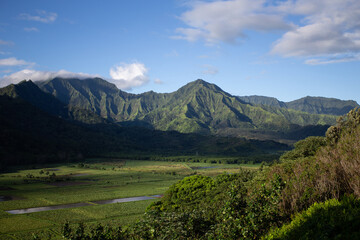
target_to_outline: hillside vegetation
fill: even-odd
[[[262,96],[252,95],[254,96],[243,96],[237,97],[241,100],[245,102],[257,105],[264,105],[279,108],[291,109],[299,111],[306,112],[312,114],[322,114],[335,115],[340,116],[345,114],[351,110],[360,106],[357,102],[350,100],[342,100],[333,98],[317,97],[311,97],[309,96],[292,101],[288,102],[282,102],[275,98]]]
[[[296,145],[295,149],[283,155],[281,162],[258,172],[243,171],[239,174],[223,175],[213,178],[198,175],[187,177],[170,187],[161,200],[150,205],[142,220],[127,230],[116,231],[125,239],[300,239],[359,239],[360,219],[360,172],[360,110],[352,110],[344,118],[340,118],[337,125],[329,128],[325,138],[313,137],[303,140]],[[76,229],[67,229],[66,236],[74,236]]]

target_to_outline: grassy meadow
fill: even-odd
[[[238,172],[240,168],[258,169],[259,165],[206,163],[202,162],[182,162],[112,159],[98,159],[89,159],[85,162],[56,165],[37,165],[11,169],[7,172],[0,174],[0,196],[6,196],[6,201],[0,201],[0,239],[33,239],[33,233],[43,237],[51,236],[53,238],[60,235],[61,228],[66,221],[72,224],[83,222],[89,224],[108,223],[121,225],[123,227],[137,221],[143,214],[147,206],[157,200],[155,199],[132,202],[108,204],[104,205],[93,203],[93,201],[132,197],[160,195],[164,193],[170,185],[187,176],[197,174],[201,175],[214,176],[225,172],[230,173]],[[89,203],[89,206],[13,215],[5,211],[10,210],[66,204],[71,203]]]

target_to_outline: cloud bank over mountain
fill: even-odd
[[[115,66],[110,69],[110,78],[106,79],[110,82],[113,83],[120,89],[127,90],[135,87],[139,87],[149,82],[148,72],[148,68],[142,63],[135,62],[129,64],[125,63]],[[64,78],[74,78],[83,79],[99,77],[103,78],[102,76],[95,74],[91,74],[79,72],[80,73],[71,72],[66,70],[52,71],[41,71],[30,69],[24,69],[17,72],[4,76],[0,78],[0,87],[6,86],[10,84],[15,84],[21,82],[22,80],[43,81],[53,79],[57,77]],[[15,58],[11,58],[7,59],[0,59],[0,66],[29,65],[29,63],[23,60],[19,60]],[[157,83],[161,82],[155,81]]]

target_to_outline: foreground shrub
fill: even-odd
[[[62,229],[62,235],[64,239],[73,240],[117,240],[128,239],[127,235],[122,229],[120,226],[116,227],[117,226],[111,226],[98,224],[96,227],[86,227],[83,223],[79,223],[76,227],[72,227],[68,224],[70,223],[65,223]]]
[[[296,215],[291,222],[271,231],[262,239],[275,240],[283,240],[288,239],[297,240],[318,239],[316,240],[327,239],[360,239],[360,200],[356,200],[354,196],[345,197],[340,201],[336,199],[332,199],[322,203],[316,203],[303,212]]]

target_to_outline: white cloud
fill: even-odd
[[[18,58],[10,57],[12,58],[0,59],[0,66],[15,66],[28,65],[32,65],[35,63],[25,62],[27,61],[16,59]]]
[[[329,61],[323,61],[330,63],[339,62],[342,54],[344,58],[348,58],[349,53],[356,53],[360,52],[360,2],[356,0],[319,0],[315,1],[305,0],[299,0],[295,2],[289,1],[279,6],[279,9],[285,11],[303,16],[302,26],[299,26],[283,35],[274,45],[272,52],[287,57],[299,56],[298,57],[329,56]],[[334,55],[339,59],[335,61],[330,60]],[[308,63],[313,61],[307,60]]]
[[[0,39],[0,45],[14,45],[14,43],[10,41],[5,41]]]
[[[32,21],[36,21],[44,23],[50,23],[55,21],[57,17],[57,13],[49,12],[42,10],[37,10],[37,15],[31,15],[27,13],[22,13],[19,15],[20,19]]]
[[[205,70],[202,71],[202,74],[211,75],[216,75],[218,73],[218,69],[215,67],[211,65],[204,65],[201,67]]]
[[[280,55],[284,57],[296,57],[305,58],[305,64],[325,64],[360,60],[357,56],[360,52],[360,0],[281,0],[277,1],[263,0],[215,0],[213,1],[195,1],[190,4],[190,10],[186,11],[179,18],[188,26],[176,29],[177,34],[174,38],[190,41],[204,40],[208,45],[220,42],[235,43],[245,37],[245,30],[266,31],[280,30],[285,32],[272,46],[271,53]]]
[[[147,75],[148,70],[143,63],[135,63],[127,64],[125,63],[115,66],[110,69],[110,75],[112,79],[111,82],[115,84],[119,89],[130,89],[133,87],[137,87],[141,86],[145,84],[149,81],[149,79]]]
[[[28,28],[24,28],[24,31],[29,32],[39,32],[39,30],[35,27],[30,27]]]
[[[56,71],[58,72],[46,71],[40,71],[28,69],[25,69],[14,73],[13,74],[4,76],[0,78],[0,87],[2,87],[6,86],[10,84],[15,84],[21,82],[22,80],[43,81],[51,79],[58,77],[65,78],[75,78],[84,79],[88,78],[101,77],[98,75],[94,75],[83,73],[75,73],[64,70]]]
[[[143,63],[133,63],[131,64],[122,64],[114,67],[110,69],[110,73],[111,79],[105,79],[108,81],[113,83],[120,89],[130,89],[134,87],[138,87],[143,85],[147,83],[149,79],[147,75],[148,70]],[[78,73],[70,72],[65,70],[55,71],[41,71],[29,69],[24,69],[6,76],[0,77],[0,87],[6,86],[10,84],[15,84],[21,82],[22,80],[43,81],[49,80],[57,77],[66,78],[73,78],[84,79],[98,77],[102,77],[99,75],[95,75],[84,73]],[[159,79],[155,79],[154,82],[158,84],[163,82]],[[14,59],[20,63],[22,63],[21,60]],[[1,59],[0,61],[0,67],[1,65]]]
[[[245,30],[250,29],[260,31],[284,30],[292,27],[283,20],[283,15],[266,11],[265,5],[267,1],[263,0],[237,0],[221,1],[204,2],[196,2],[192,5],[192,9],[182,14],[179,18],[190,27],[186,28],[179,28],[175,30],[179,35],[173,37],[190,41],[194,41],[202,39],[211,44],[216,43],[221,41],[231,43],[236,43],[240,38],[244,38],[246,36],[244,32]]]
[[[163,84],[163,81],[157,78],[155,80],[154,78],[154,83],[157,84]]]

